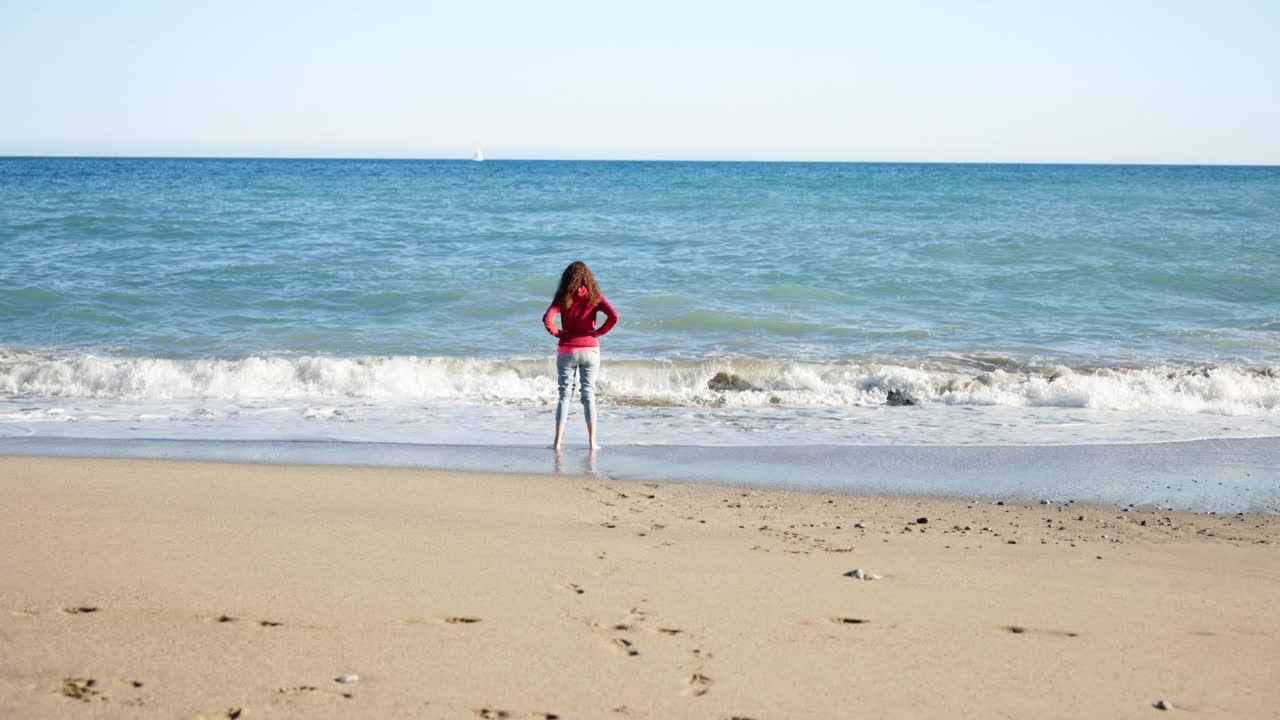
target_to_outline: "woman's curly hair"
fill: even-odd
[[[599,304],[602,296],[597,282],[588,266],[583,261],[575,261],[566,267],[562,274],[558,287],[552,302],[565,309],[571,307],[578,287],[587,287],[589,302],[593,305]]]

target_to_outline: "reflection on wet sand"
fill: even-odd
[[[581,458],[579,469],[576,474],[589,475],[598,475],[597,453],[597,449],[588,449]],[[565,451],[559,448],[554,448],[554,472],[558,474],[570,473],[574,471],[569,470]]]

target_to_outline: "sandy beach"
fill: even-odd
[[[1162,715],[1158,701],[1200,717],[1262,718],[1280,714],[1280,523],[1275,516],[1217,516],[1066,504],[1001,504],[600,480],[583,476],[529,476],[364,468],[0,457],[0,716],[7,718],[156,717],[686,718],[933,717],[1139,718]]]

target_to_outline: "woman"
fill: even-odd
[[[556,424],[553,448],[559,451],[575,375],[579,381],[581,398],[588,434],[589,448],[597,450],[595,413],[594,382],[600,364],[598,339],[610,331],[619,319],[616,311],[604,298],[592,273],[585,263],[576,260],[564,270],[551,304],[544,315],[543,322],[548,332],[559,339],[557,362],[559,396],[555,419]],[[597,331],[596,318],[598,312],[606,315],[605,323]],[[558,314],[561,318],[561,328],[557,329],[555,319]]]

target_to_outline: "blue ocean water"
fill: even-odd
[[[601,390],[606,439],[621,444],[1038,444],[1280,436],[1280,168],[885,164],[0,158],[0,436],[379,440],[415,443],[544,443],[553,391],[553,341],[539,325],[561,269],[572,260],[588,261],[623,320],[607,339]]]
[[[0,276],[0,344],[11,347],[96,350],[168,358],[236,358],[258,353],[509,358],[538,356],[548,343],[536,324],[562,267],[573,259],[587,260],[627,319],[608,347],[614,356],[644,361],[730,357],[829,361],[874,357],[917,360],[941,353],[984,354],[1086,363],[1189,362],[1264,365],[1280,361],[1280,168],[855,164],[45,159],[0,159],[0,237],[6,258]]]

